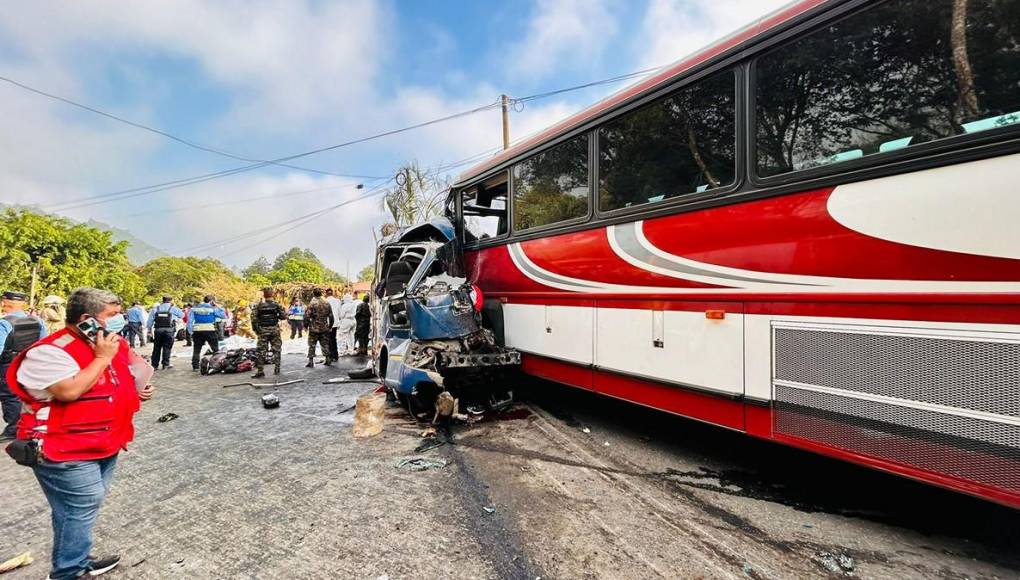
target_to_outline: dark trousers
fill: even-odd
[[[142,328],[142,323],[138,322],[129,322],[125,328],[124,336],[127,339],[130,346],[134,347],[135,337],[138,338],[140,347],[145,347],[145,334]]]
[[[16,433],[16,426],[19,419],[22,407],[22,403],[20,399],[10,391],[3,376],[5,377],[8,365],[0,365],[0,372],[4,373],[0,377],[0,405],[2,405],[2,416],[6,425],[2,433],[4,437],[14,437]]]
[[[331,355],[330,355],[333,360],[338,360],[339,356],[337,334],[338,328],[332,328],[329,333],[329,346]]]
[[[174,332],[172,328],[155,328],[153,335],[153,349],[150,363],[155,369],[162,365],[165,369],[170,363],[171,352],[174,342]]]
[[[291,319],[293,320],[288,320],[291,330],[290,339],[298,338],[302,338],[303,334],[303,320],[295,320]]]
[[[199,369],[201,355],[204,346],[208,344],[212,352],[219,351],[218,335],[216,330],[210,330],[208,331],[196,331],[192,332],[193,350],[192,365],[194,369]]]
[[[370,328],[367,324],[363,326],[359,325],[356,329],[355,336],[355,341],[357,345],[359,353],[363,353],[367,350],[369,338]]]

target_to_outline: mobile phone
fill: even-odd
[[[95,318],[89,317],[75,325],[89,341],[95,342],[99,336],[105,336],[110,333],[99,324]]]

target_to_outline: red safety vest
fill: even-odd
[[[120,340],[120,347],[111,364],[91,388],[74,401],[64,402],[56,400],[40,401],[31,396],[17,380],[16,375],[27,352],[41,345],[57,346],[69,354],[82,370],[96,358],[90,344],[66,328],[37,342],[16,357],[7,372],[7,382],[12,392],[20,398],[31,411],[22,411],[18,424],[17,438],[22,439],[40,439],[43,457],[52,461],[70,461],[99,459],[109,457],[126,448],[127,443],[133,439],[134,430],[132,420],[133,414],[140,408],[140,401],[129,365],[128,344]],[[49,416],[38,420],[39,411],[48,408]]]

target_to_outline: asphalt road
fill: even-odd
[[[1020,576],[1020,512],[919,484],[740,436],[734,433],[543,382],[523,380],[517,389],[524,397],[512,410],[473,424],[453,427],[449,443],[420,452],[420,430],[400,408],[389,408],[384,433],[364,441],[352,438],[350,405],[374,383],[321,384],[324,379],[344,375],[341,368],[304,370],[300,355],[286,355],[284,379],[305,378],[305,382],[275,389],[282,401],[279,409],[263,410],[258,398],[270,389],[220,386],[246,379],[237,375],[201,377],[179,366],[157,377],[159,392],[136,417],[137,437],[129,452],[122,454],[115,482],[96,529],[97,553],[119,552],[125,559],[112,578],[750,578],[835,577],[888,578],[1006,578]],[[30,549],[37,561],[6,578],[42,578],[48,570],[49,511],[30,471],[5,461],[0,468],[0,560]],[[409,457],[439,462],[421,472],[398,466]],[[363,367],[365,360],[350,358],[343,368]],[[156,419],[170,411],[180,418],[160,424]]]

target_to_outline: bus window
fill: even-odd
[[[505,175],[495,183],[491,182],[467,189],[462,194],[462,210],[464,222],[464,230],[465,242],[469,242],[497,237],[506,234],[508,230],[507,211],[507,180]]]
[[[515,230],[522,230],[587,217],[589,210],[589,166],[588,135],[581,135],[534,156],[514,166],[514,197],[513,218]]]
[[[759,176],[766,177],[902,149],[943,138],[1020,124],[1020,0],[888,0],[780,47],[758,59],[756,69],[757,164]]]
[[[734,150],[735,138],[734,71],[726,71],[708,78],[610,122],[599,129],[599,208],[605,211],[657,202],[733,184],[735,172]]]

